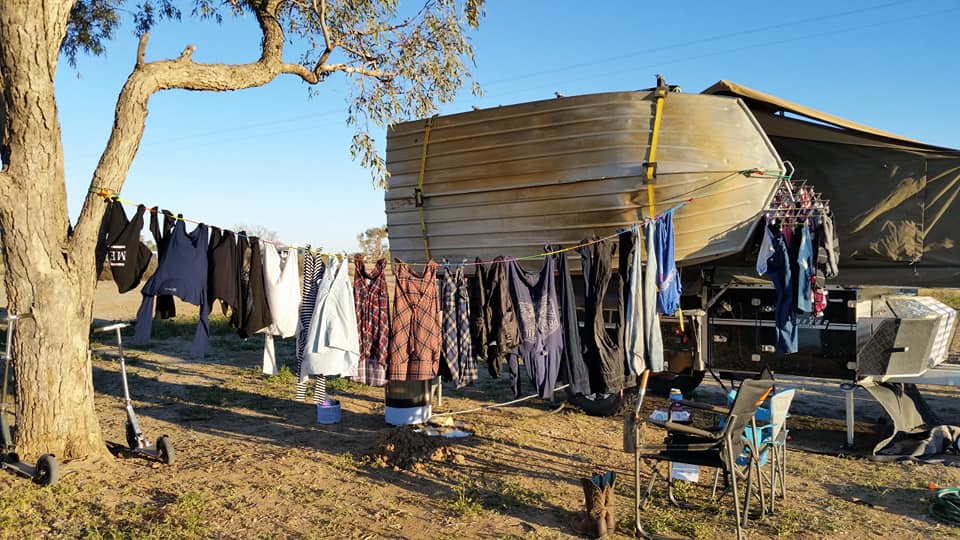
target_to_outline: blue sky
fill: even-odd
[[[473,36],[477,63],[473,71],[485,94],[478,98],[464,91],[456,102],[442,107],[444,113],[543,99],[560,92],[566,95],[649,88],[658,72],[687,92],[698,92],[723,78],[826,112],[932,144],[960,148],[960,62],[955,34],[960,15],[959,0],[901,0],[773,2],[766,1],[674,2],[531,0],[487,0],[486,16]],[[261,88],[229,93],[162,92],[151,99],[145,135],[123,191],[123,198],[169,209],[222,228],[244,223],[273,229],[284,242],[320,246],[333,251],[354,251],[358,232],[385,223],[382,190],[373,188],[369,173],[348,158],[352,128],[346,126],[345,79],[336,76],[319,86],[320,95],[308,99],[306,86],[291,76]],[[115,100],[136,56],[136,41],[129,28],[122,28],[104,57],[83,57],[75,70],[62,61],[57,86],[71,216],[76,217],[112,125]],[[196,62],[245,62],[257,59],[259,40],[255,20],[227,19],[222,26],[198,21],[162,24],[152,32],[146,60],[176,57],[186,44],[194,44]],[[381,146],[386,134],[373,132]]]

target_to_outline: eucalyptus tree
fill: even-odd
[[[31,316],[20,323],[15,338],[17,444],[24,454],[52,452],[63,458],[95,457],[105,449],[94,407],[91,364],[87,354],[95,279],[94,248],[105,206],[97,192],[105,188],[119,193],[142,140],[151,96],[165,90],[230,91],[266,85],[280,77],[296,77],[314,87],[334,76],[348,77],[348,122],[356,127],[351,146],[353,157],[371,169],[374,181],[383,185],[388,177],[382,157],[377,154],[367,126],[383,126],[405,117],[430,115],[440,103],[449,101],[470,78],[471,45],[467,36],[482,16],[483,0],[420,0],[414,7],[391,0],[195,0],[183,3],[172,0],[139,0],[135,6],[120,0],[4,0],[0,15],[0,246],[6,268],[4,279],[10,309]],[[83,54],[102,55],[120,28],[130,28],[140,36],[137,50],[129,50],[131,70],[117,98],[111,133],[90,182],[90,189],[76,223],[70,223],[67,207],[63,153],[55,87],[55,73],[62,59],[74,65]],[[173,23],[187,17],[211,18],[227,26],[239,15],[254,17],[260,29],[258,60],[240,64],[194,62],[194,47],[187,44],[177,58],[149,59],[149,32],[158,22]]]

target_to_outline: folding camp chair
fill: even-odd
[[[762,491],[764,481],[769,483],[769,494],[760,493],[762,514],[775,512],[775,497],[785,498],[785,480],[786,444],[788,432],[786,428],[786,420],[789,415],[789,408],[797,390],[791,388],[773,393],[769,399],[769,407],[759,407],[755,414],[756,427],[747,426],[743,434],[757,449],[756,455],[749,452],[749,445],[745,446],[744,451],[737,459],[737,463],[741,468],[755,466]],[[770,473],[766,478],[761,474],[762,469],[769,465]],[[728,394],[728,402],[732,402],[736,395],[735,389]]]
[[[789,408],[796,392],[796,389],[786,389],[773,394],[770,398],[770,406],[766,415],[760,414],[766,411],[762,409],[757,412],[758,420],[762,420],[765,415],[769,420],[757,428],[760,434],[758,451],[760,456],[769,453],[770,475],[769,512],[775,512],[775,500],[778,496],[784,500],[786,496],[786,445],[788,433],[786,426],[786,421],[789,416]]]
[[[646,508],[662,462],[679,463],[716,468],[723,473],[725,490],[732,486],[738,539],[743,537],[742,526],[745,522],[752,490],[752,467],[748,467],[746,495],[742,504],[739,497],[737,466],[736,460],[747,446],[750,455],[758,455],[758,449],[750,438],[742,436],[748,425],[755,428],[754,413],[771,392],[773,381],[769,379],[750,379],[743,382],[732,404],[726,408],[685,400],[678,402],[683,406],[726,416],[723,426],[711,429],[702,429],[668,420],[663,422],[648,419],[638,424],[637,445],[635,455],[635,466],[639,471],[640,459],[654,460],[646,491],[641,501],[639,482],[637,486],[636,531],[646,537],[640,522],[640,511]],[[663,444],[640,444],[643,427],[648,423],[668,430]],[[673,496],[673,481],[668,469],[667,480],[671,502],[677,502]],[[743,507],[743,517],[741,518],[741,503]]]

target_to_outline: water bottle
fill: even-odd
[[[679,403],[683,398],[681,391],[673,387],[670,391],[668,399],[668,405],[669,417],[671,421],[680,420],[679,416],[682,416],[678,412],[681,408]]]

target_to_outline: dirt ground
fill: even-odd
[[[461,439],[423,438],[384,423],[384,390],[337,381],[330,390],[342,405],[342,422],[331,425],[317,424],[314,404],[294,401],[294,379],[287,371],[269,378],[260,374],[262,337],[242,341],[218,318],[213,320],[212,353],[200,362],[185,355],[194,331],[197,309],[180,303],[178,320],[154,324],[154,341],[149,347],[127,349],[131,391],[143,430],[152,439],[167,434],[176,449],[176,462],[170,466],[129,457],[92,465],[64,463],[61,483],[47,490],[6,474],[0,475],[0,538],[576,538],[569,524],[584,502],[578,479],[595,471],[616,471],[617,527],[612,539],[633,537],[633,456],[622,452],[622,419],[591,417],[571,408],[536,400],[457,416],[475,435]],[[799,388],[790,424],[794,428],[787,468],[788,497],[773,516],[751,520],[746,532],[750,538],[943,538],[960,536],[960,529],[936,523],[927,516],[929,485],[960,486],[960,468],[944,465],[872,462],[858,457],[841,457],[800,451],[800,447],[827,447],[843,438],[843,400],[836,381],[793,379],[781,383]],[[703,473],[699,484],[682,486],[678,497],[699,506],[690,510],[669,505],[662,481],[641,520],[648,532],[695,538],[734,538],[731,499],[709,500],[710,472]],[[92,348],[97,410],[106,439],[124,441],[124,414],[116,350],[112,336],[96,335]],[[483,375],[478,383],[460,390],[444,386],[442,403],[433,412],[458,411],[512,399],[508,382]],[[101,319],[132,319],[140,298],[135,292],[118,297],[107,282],[97,293],[96,312]],[[857,391],[858,454],[885,428],[876,422],[883,414],[864,391]],[[925,389],[933,405],[950,423],[960,423],[957,390]],[[716,382],[704,381],[695,398],[716,401],[723,395]],[[293,365],[293,340],[279,341],[278,355]],[[662,397],[648,397],[645,410],[664,404]],[[644,440],[654,442],[663,434],[648,431]],[[646,480],[650,468],[641,466],[642,477]]]

